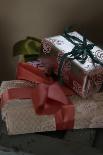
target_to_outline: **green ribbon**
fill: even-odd
[[[94,56],[91,50],[92,50],[95,45],[91,43],[88,44],[85,35],[83,37],[83,41],[78,38],[74,36],[72,36],[68,33],[70,33],[70,30],[69,32],[67,28],[62,36],[65,38],[74,45],[74,47],[71,52],[65,53],[61,58],[58,70],[58,75],[59,81],[63,81],[62,78],[62,70],[64,61],[68,59],[71,60],[75,60],[75,59],[79,61],[82,64],[84,64],[86,61],[88,57],[90,57],[94,66],[95,66],[95,62],[97,64],[101,64],[99,65],[103,66],[103,64],[98,58]]]

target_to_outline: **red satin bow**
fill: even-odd
[[[2,95],[5,102],[9,99],[23,99],[32,98],[33,102],[33,105],[37,114],[40,115],[51,115],[51,114],[55,116],[56,128],[57,130],[72,129],[74,125],[74,106],[66,95],[70,96],[74,94],[71,90],[64,86],[59,85],[59,83],[57,82],[52,82],[54,81],[50,79],[52,78],[46,78],[41,71],[36,68],[35,68],[28,64],[22,63],[19,66],[17,73],[17,78],[20,79],[31,80],[29,81],[40,83],[34,88],[17,88],[9,90],[3,95]],[[7,97],[8,95],[9,97],[9,98]]]
[[[56,128],[57,130],[72,129],[74,125],[74,107],[70,100],[68,99],[67,98],[64,92],[68,93],[67,92],[65,88],[61,88],[59,84],[57,82],[50,85],[43,84],[39,84],[35,90],[33,92],[33,98],[34,107],[36,111],[37,114],[42,115],[46,115],[53,114],[55,116],[56,124]],[[70,95],[73,94],[72,91],[69,90],[67,91],[71,93]]]
[[[54,83],[51,85],[41,84],[40,83],[37,87],[33,92],[33,101],[35,108],[36,111],[39,115],[48,114],[46,115],[50,114],[54,114],[64,105],[68,105],[68,101],[64,93],[60,87],[58,83]]]

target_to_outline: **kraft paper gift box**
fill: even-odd
[[[61,61],[63,61],[62,63],[61,70],[61,74],[63,81],[79,95],[83,97],[87,97],[91,95],[93,91],[98,92],[103,84],[103,50],[96,46],[92,43],[86,39],[84,40],[84,37],[78,33],[76,32],[72,32],[61,35],[60,35],[47,38],[44,38],[42,42],[43,48],[43,52],[45,56],[43,61],[44,65],[48,58],[48,63],[52,62],[51,67],[53,67],[57,75],[60,74],[60,69]],[[99,60],[96,60],[102,64],[102,65],[97,64],[95,60],[94,64],[93,61],[91,58],[92,57],[93,57]],[[82,62],[82,58],[87,55],[85,55],[86,50],[87,50],[90,50],[86,52],[88,56],[86,57],[85,62]],[[81,48],[85,48],[82,46],[85,46],[86,49],[85,51],[82,50],[82,55],[79,55]],[[73,51],[75,47],[77,46],[79,48],[74,51]],[[63,56],[67,54],[65,53],[68,53],[64,60]],[[87,45],[83,45],[83,44],[85,40],[86,44]],[[79,39],[80,42],[76,41],[76,39]],[[73,39],[73,37],[71,40],[71,36],[76,38]],[[66,35],[69,35],[69,40],[68,38]],[[92,56],[90,57],[90,56],[92,52]],[[70,58],[72,57],[73,59],[71,60]],[[77,55],[75,55],[76,53],[77,51]],[[84,53],[84,55],[83,56],[83,51]],[[76,46],[74,44],[76,43]],[[69,53],[72,52],[72,54]],[[89,52],[89,56],[88,54]],[[54,62],[53,60],[54,58]]]
[[[2,96],[2,106],[1,110],[2,114],[2,118],[6,125],[7,131],[8,134],[11,135],[22,134],[38,132],[50,131],[63,130],[71,129],[92,128],[103,128],[103,96],[102,98],[103,93],[97,94],[96,94],[90,98],[86,99],[82,99],[82,98],[74,94],[70,89],[66,88],[62,88],[58,83],[54,83],[50,85],[44,84],[43,83],[39,84],[35,87],[34,86],[30,87],[25,87],[26,82],[24,82],[24,87],[20,88],[19,85],[16,89],[16,84],[18,85],[18,81],[16,82],[15,80],[15,87],[13,87],[14,85],[14,81],[13,84],[9,81],[10,82],[6,82],[6,91],[3,91]],[[2,84],[1,87],[3,88]],[[10,87],[11,84],[11,89]]]

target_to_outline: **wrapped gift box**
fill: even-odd
[[[86,97],[90,95],[94,91],[98,92],[100,88],[103,83],[103,68],[101,65],[97,64],[94,65],[92,60],[90,56],[88,56],[84,64],[77,60],[77,59],[72,60],[68,59],[70,58],[69,54],[63,63],[62,68],[62,77],[65,83],[71,88],[78,94],[81,96]],[[44,65],[46,60],[47,62],[47,58],[49,59],[48,63],[52,62],[52,66],[50,67],[54,67],[55,73],[58,74],[58,71],[61,60],[63,58],[62,56],[67,53],[72,51],[75,46],[72,42],[67,40],[63,35],[59,35],[52,37],[43,39],[42,44],[43,42],[43,52],[45,53],[46,59],[43,60]],[[94,46],[92,50],[91,48],[91,52],[93,53],[94,57],[98,58],[99,61],[103,63],[103,50],[96,46]],[[83,41],[83,37],[78,33],[76,32],[72,32],[67,34],[70,36],[73,36]],[[92,44],[91,42],[87,40],[87,45],[89,44],[93,45]],[[76,43],[77,43],[74,39],[73,41]],[[54,61],[52,61],[53,60],[54,58]]]
[[[9,81],[3,81],[0,88],[0,92],[1,94],[8,90],[8,89],[17,88],[25,88],[23,87],[28,88],[29,87],[34,88],[36,84],[37,83],[28,82],[30,81],[20,80],[13,80]]]
[[[103,106],[102,102],[103,100],[102,93],[98,94],[96,94],[90,98],[86,99],[82,99],[82,98],[74,94],[70,89],[61,87],[58,83],[55,83],[49,86],[45,84],[39,84],[35,87],[25,87],[25,83],[23,88],[18,87],[18,85],[16,89],[16,84],[19,81],[15,81],[15,85],[13,88],[14,82],[13,80],[13,84],[12,86],[12,81],[6,82],[6,91],[3,91],[2,96],[1,94],[2,109],[1,107],[2,118],[6,125],[7,131],[9,135],[23,134],[27,133],[42,132],[47,131],[64,130],[71,129],[92,128],[103,128]],[[11,82],[12,88],[8,87]],[[1,87],[3,88],[2,84]]]
[[[10,135],[21,134],[38,132],[49,131],[54,131],[55,129],[55,122],[54,117],[49,115],[50,116],[44,115],[46,116],[40,116],[35,113],[35,109],[33,108],[32,99],[32,88],[33,90],[35,86],[34,83],[33,83],[26,81],[18,80],[15,80],[11,81],[6,81],[2,82],[1,87],[1,102],[2,108],[1,110],[2,114],[2,118],[5,123],[7,129],[7,133]]]
[[[31,62],[23,63],[19,63],[17,67],[17,79],[20,80],[25,80],[30,81],[34,83],[38,83],[42,82],[46,83],[50,83],[52,82],[52,78],[48,75],[50,75],[50,71],[47,66],[48,65],[43,65],[40,59],[39,60]]]

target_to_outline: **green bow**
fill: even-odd
[[[34,59],[39,57],[41,52],[41,39],[40,39],[33,37],[27,37],[26,39],[18,41],[13,47],[13,54],[14,56],[21,55],[25,57],[23,58],[27,61],[30,60],[34,60]]]
[[[63,35],[63,37],[64,37],[70,42],[74,45],[75,45],[71,52],[65,53],[61,58],[58,70],[58,77],[61,82],[62,80],[62,72],[63,64],[66,59],[72,60],[76,60],[75,59],[79,61],[80,63],[84,64],[86,61],[88,57],[90,57],[94,65],[96,64],[94,63],[99,64],[102,66],[103,66],[103,64],[98,58],[94,56],[91,50],[92,50],[95,45],[93,44],[87,43],[87,40],[85,36],[83,36],[83,41],[78,38],[74,36],[71,36],[69,33],[68,29],[66,29]]]

